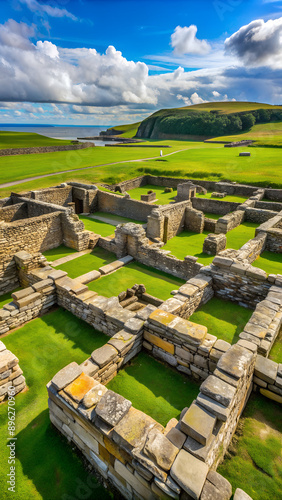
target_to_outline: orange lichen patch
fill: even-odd
[[[158,310],[153,311],[150,316],[148,320],[156,323],[160,323],[165,326],[169,324],[176,316],[172,314],[167,312],[160,309],[156,309]]]
[[[78,403],[82,400],[84,396],[97,382],[91,377],[83,373],[79,376],[79,377],[66,387],[64,390],[72,399]]]

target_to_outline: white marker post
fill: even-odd
[[[163,154],[162,150],[160,150],[160,151],[160,155],[162,158]]]

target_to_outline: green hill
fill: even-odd
[[[33,147],[58,146],[71,144],[71,140],[65,140],[55,139],[40,135],[36,133],[18,132],[0,131],[0,149],[16,148]]]
[[[136,135],[137,138],[158,139],[184,139],[188,140],[203,139],[227,136],[235,136],[251,131],[255,124],[266,124],[278,122],[282,122],[282,106],[273,106],[268,104],[247,102],[209,102],[182,108],[168,109],[163,109],[153,114],[140,123]],[[274,125],[273,130],[276,130]]]

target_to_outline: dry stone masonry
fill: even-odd
[[[9,350],[6,347],[4,343],[0,340],[0,403],[7,399],[10,393],[14,396],[21,392],[26,388],[26,383],[24,375],[23,377],[23,372],[20,367],[18,358]]]

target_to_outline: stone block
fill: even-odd
[[[199,346],[204,340],[207,334],[207,328],[203,326],[178,317],[176,317],[170,322],[169,322],[167,326],[169,333],[178,337],[185,343],[194,345]]]
[[[153,312],[157,309],[154,305],[148,304],[148,305],[139,311],[137,311],[136,316],[137,318],[142,320],[144,321],[148,320],[148,319],[152,312]]]
[[[131,317],[126,321],[124,325],[124,329],[136,335],[137,334],[141,331],[144,325],[144,321],[135,317]]]
[[[179,449],[181,449],[186,439],[186,435],[178,429],[174,427],[167,432],[166,436],[173,445]]]
[[[204,463],[196,458],[192,455],[184,450],[180,450],[172,466],[171,471],[171,476],[183,489],[189,495],[194,499],[197,500],[199,499],[205,482],[208,471],[208,466]]]
[[[175,354],[184,360],[188,362],[192,362],[193,360],[193,354],[187,350],[184,349],[178,346],[176,346],[175,350]]]
[[[149,431],[145,445],[143,451],[144,454],[156,462],[162,469],[166,470],[170,469],[179,450],[176,446],[174,446],[168,438],[161,432],[156,428]]]
[[[101,384],[96,381],[94,381],[95,383],[91,389],[84,395],[82,402],[83,404],[87,409],[90,408],[98,403],[102,397],[107,391],[108,390],[105,386]]]
[[[2,350],[4,351],[0,352],[0,373],[2,373],[17,365],[19,362],[18,358],[10,351],[8,350]]]
[[[106,344],[100,348],[99,348],[92,352],[91,357],[95,364],[96,364],[101,368],[102,368],[108,364],[118,355],[118,351],[111,345],[107,343],[108,344]]]
[[[118,444],[123,449],[130,453],[134,448],[139,449],[143,448],[147,435],[150,430],[156,426],[161,427],[156,421],[142,412],[136,409],[131,407],[127,413],[121,421],[117,424],[113,430],[113,438],[114,442]]]
[[[281,396],[266,389],[260,388],[260,393],[264,396],[278,403],[282,404],[282,396]]]
[[[173,344],[164,340],[161,338],[155,335],[150,333],[145,330],[144,333],[144,339],[145,339],[152,344],[156,346],[173,355],[174,353],[174,349],[175,349]]]
[[[245,492],[242,489],[238,488],[237,488],[234,494],[233,499],[234,500],[252,500],[252,498]]]
[[[270,384],[274,384],[275,382],[278,370],[278,364],[271,360],[263,357],[263,356],[258,355],[256,359],[255,366],[254,374],[259,378],[265,381]]]
[[[238,379],[244,376],[253,360],[254,356],[252,352],[236,344],[229,348],[227,352],[218,360],[217,368],[225,372],[235,378]]]
[[[166,327],[172,321],[176,318],[175,315],[169,313],[165,311],[158,309],[157,309],[151,313],[149,317],[149,322],[150,322],[157,325],[157,326],[161,326]]]
[[[236,389],[232,386],[226,383],[213,375],[211,375],[200,385],[200,390],[202,393],[226,407],[228,407],[235,395]]]
[[[201,444],[206,445],[208,440],[209,440],[213,431],[217,418],[206,410],[194,403],[193,403],[183,417],[180,422],[180,427],[183,432],[189,436],[196,440]]]
[[[179,495],[173,491],[163,482],[156,478],[155,478],[153,483],[151,485],[152,492],[155,494],[155,498],[159,498],[162,500],[169,500],[172,498],[176,500],[180,499],[179,498]]]
[[[75,362],[72,362],[56,374],[51,381],[53,385],[58,391],[64,388],[76,379],[80,374],[81,376],[82,371],[81,367]]]
[[[156,347],[153,347],[152,353],[154,357],[156,357],[169,364],[172,366],[176,366],[177,365],[177,361],[174,356]]]
[[[82,369],[85,374],[91,377],[95,377],[99,370],[99,366],[93,362],[92,358],[89,358],[80,365]]]
[[[72,382],[64,388],[65,393],[73,399],[77,403],[81,402],[87,392],[95,385],[97,385],[97,382],[91,377],[83,373],[80,375]]]
[[[130,401],[110,390],[108,390],[102,397],[96,407],[96,413],[104,422],[113,427],[120,422],[120,421],[126,414],[132,405]]]
[[[232,487],[230,483],[225,478],[215,471],[211,470],[207,475],[207,479],[204,485],[201,496],[201,500],[230,500],[232,493]]]
[[[148,487],[150,486],[146,487],[138,480],[138,478],[127,469],[126,466],[116,459],[114,464],[114,468],[117,473],[118,474],[131,486],[142,499],[147,500],[152,500],[153,495],[151,489]]]

